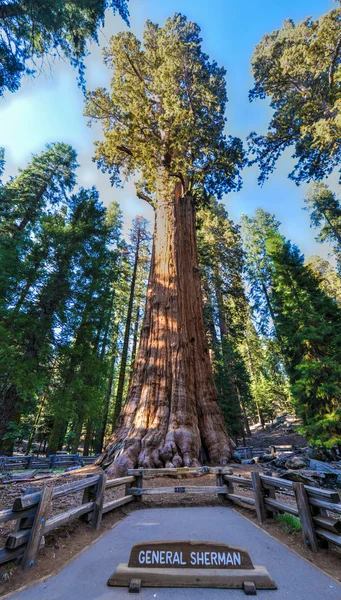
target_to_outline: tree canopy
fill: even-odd
[[[214,194],[219,196],[230,189],[238,189],[240,185],[238,171],[243,163],[243,151],[240,139],[224,136],[226,95],[225,70],[209,60],[202,50],[199,27],[180,14],[176,14],[161,27],[150,21],[146,22],[143,45],[132,33],[120,33],[112,38],[104,54],[105,63],[113,70],[110,93],[101,87],[87,94],[86,116],[101,121],[105,139],[96,143],[95,160],[101,169],[110,173],[112,184],[119,184],[129,176],[139,174],[140,178],[137,188],[139,195],[153,205],[155,201],[154,194],[160,181],[161,171],[174,181],[180,180],[191,195]]]
[[[104,24],[105,10],[110,9],[119,13],[124,20],[128,23],[128,15],[127,0],[60,0],[26,0],[16,1],[0,0],[0,98],[6,90],[14,93],[20,86],[22,76],[26,74],[33,75],[44,66],[44,61],[62,54],[79,72],[79,83],[84,86],[84,59],[87,54],[87,41],[97,41],[97,32],[99,27]]]
[[[341,100],[341,8],[336,8],[320,18],[315,20],[308,18],[296,25],[291,19],[285,21],[281,30],[277,30],[265,35],[256,47],[251,61],[255,84],[250,93],[250,100],[269,98],[271,107],[274,112],[269,125],[268,132],[265,136],[252,133],[249,138],[251,154],[255,158],[250,162],[258,162],[260,169],[260,182],[264,182],[273,171],[278,159],[286,148],[294,145],[295,166],[289,177],[298,183],[302,181],[314,179],[318,180],[331,173],[341,160],[341,120],[340,116]]]

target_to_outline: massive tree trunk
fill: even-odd
[[[112,475],[120,475],[136,465],[147,468],[169,466],[198,466],[199,454],[202,448],[212,464],[226,464],[231,454],[231,442],[225,428],[222,412],[217,402],[217,397],[204,330],[202,298],[197,256],[195,225],[195,206],[192,198],[182,193],[182,186],[178,183],[170,196],[159,199],[156,207],[154,241],[144,320],[134,374],[126,403],[119,417],[113,436],[104,453],[98,461]]]

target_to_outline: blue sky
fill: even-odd
[[[296,22],[310,16],[316,18],[336,6],[332,0],[129,0],[131,29],[134,34],[141,38],[145,19],[161,23],[175,12],[180,12],[198,23],[202,29],[203,47],[208,55],[226,68],[229,102],[227,108],[227,132],[245,139],[251,130],[265,133],[271,112],[266,101],[248,102],[248,91],[252,86],[250,62],[254,47],[264,34],[281,27],[284,19],[291,18]],[[0,101],[0,146],[5,146],[7,163],[6,176],[12,175],[29,160],[30,154],[40,152],[46,143],[60,141],[72,144],[79,154],[79,183],[84,186],[97,185],[105,205],[115,198],[120,202],[124,215],[126,229],[136,214],[142,214],[152,220],[151,208],[135,197],[133,184],[129,183],[122,189],[111,188],[108,176],[98,171],[91,159],[93,152],[93,142],[102,136],[99,126],[89,128],[83,114],[83,95],[77,86],[75,71],[64,61],[59,59],[35,79],[25,79],[20,89],[14,94],[6,94],[4,100]],[[329,250],[327,245],[322,246],[314,241],[315,233],[310,227],[308,213],[302,210],[306,185],[298,187],[286,177],[293,165],[288,151],[279,161],[276,171],[263,187],[257,185],[257,168],[243,170],[243,190],[223,197],[231,218],[238,222],[243,212],[251,215],[258,206],[275,213],[282,224],[282,232],[301,248],[306,255],[317,254],[325,257]],[[86,60],[88,89],[109,84],[110,72],[102,63],[101,50],[112,35],[127,28],[119,16],[108,14],[105,26],[99,34],[100,46],[90,46],[91,55]]]

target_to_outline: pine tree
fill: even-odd
[[[0,334],[2,345],[0,400],[0,439],[12,421],[12,439],[15,435],[15,425],[20,419],[20,408],[25,398],[31,398],[41,386],[43,376],[40,368],[35,368],[39,352],[49,354],[49,336],[54,324],[54,312],[64,293],[63,287],[58,287],[58,277],[66,266],[59,255],[59,248],[62,243],[64,216],[66,209],[65,192],[73,187],[75,180],[73,171],[76,165],[76,154],[70,147],[62,144],[51,145],[39,156],[33,157],[31,164],[1,189],[2,196],[0,230]],[[56,207],[57,212],[51,212],[51,207]],[[52,271],[47,271],[47,263]]]
[[[299,413],[303,419],[306,434],[314,443],[332,445],[341,441],[341,413],[340,409],[341,377],[340,359],[341,347],[341,312],[336,303],[320,289],[319,282],[304,264],[304,258],[297,248],[277,233],[269,236],[267,240],[267,251],[273,265],[274,271],[272,290],[271,294],[275,312],[277,326],[280,332],[285,358],[287,371],[290,377],[294,399]]]
[[[280,224],[273,216],[258,207],[253,218],[243,215],[242,220],[242,228],[244,240],[244,245],[246,257],[246,269],[248,280],[250,287],[249,297],[251,301],[253,317],[257,319],[260,332],[266,335],[271,332],[272,327],[276,327],[274,311],[272,305],[270,295],[272,280],[272,265],[266,250],[266,238],[271,231],[277,232]],[[280,334],[276,330],[276,335],[280,343]]]
[[[305,262],[306,266],[310,269],[319,283],[321,289],[331,298],[333,298],[341,307],[341,279],[337,271],[332,266],[329,261],[317,256],[312,256]]]
[[[128,356],[129,344],[131,332],[131,328],[136,286],[140,264],[145,260],[145,253],[148,249],[151,237],[148,231],[148,221],[141,216],[137,216],[133,221],[129,236],[130,246],[130,251],[133,261],[128,304],[125,325],[124,339],[121,357],[118,381],[115,403],[113,421],[114,426],[121,411],[123,403],[123,398]],[[141,254],[143,258],[141,261]]]
[[[236,437],[249,431],[246,409],[250,399],[249,379],[244,361],[241,355],[240,346],[245,330],[245,319],[248,309],[243,284],[244,257],[239,228],[232,223],[223,205],[212,201],[208,207],[198,212],[198,239],[199,263],[203,285],[205,324],[211,352],[215,381],[218,392],[218,401],[222,409],[228,431]]]
[[[43,269],[48,250],[48,240],[43,238],[44,232],[41,228],[41,217],[48,214],[49,207],[65,208],[67,195],[73,188],[75,184],[75,169],[77,165],[77,157],[75,152],[69,145],[57,143],[49,146],[39,155],[33,156],[32,160],[26,168],[19,171],[18,176],[10,180],[1,190],[0,222],[0,312],[21,303],[23,298],[27,294],[39,277],[41,267]]]
[[[78,212],[78,228],[82,233],[82,242],[74,269],[71,309],[65,323],[65,328],[62,333],[65,341],[58,371],[58,382],[55,383],[51,400],[55,419],[49,442],[49,452],[53,453],[62,446],[69,425],[68,441],[75,452],[78,447],[84,424],[91,415],[93,428],[99,428],[101,424],[101,415],[107,371],[106,354],[109,341],[108,327],[112,309],[112,292],[118,277],[117,263],[119,258],[117,243],[120,239],[121,215],[117,205],[111,207],[110,221],[107,217],[107,211],[99,201],[97,190],[81,190],[83,206]]]

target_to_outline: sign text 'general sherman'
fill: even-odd
[[[203,568],[214,569],[218,568],[227,569],[253,569],[253,565],[248,553],[243,549],[229,546],[225,544],[218,544],[206,542],[184,541],[157,541],[159,542],[144,543],[135,545],[132,550],[128,567],[158,568],[156,567],[185,568]]]

